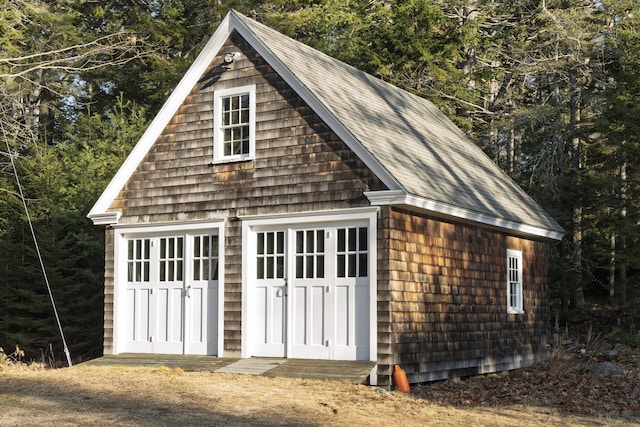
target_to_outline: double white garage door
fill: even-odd
[[[171,236],[140,236],[127,238],[124,244],[126,248],[126,279],[120,275],[125,283],[117,303],[122,347],[123,352],[171,354],[217,354],[218,320],[217,314],[218,302],[219,239],[217,234],[210,233],[196,234],[185,233]]]
[[[348,360],[369,359],[370,310],[369,305],[369,268],[372,261],[370,255],[369,229],[367,225],[326,225],[318,227],[288,227],[278,230],[255,231],[255,259],[249,272],[253,277],[248,282],[248,315],[250,355],[261,356]]]
[[[371,234],[371,220],[294,225],[259,225],[243,227],[241,352],[243,357],[258,356],[350,360],[369,360],[372,354],[371,314],[375,307],[370,288],[375,239]],[[223,356],[223,297],[224,233],[221,227],[202,232],[120,233],[118,297],[115,302],[117,352],[131,352],[169,354],[206,354]]]

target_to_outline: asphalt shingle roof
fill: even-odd
[[[491,159],[430,101],[403,90],[333,58],[236,12],[231,12],[240,21],[239,33],[250,41],[261,45],[263,56],[284,66],[299,89],[306,89],[371,156],[395,181],[399,188],[409,194],[496,218],[562,233],[562,229],[557,222],[496,165]]]

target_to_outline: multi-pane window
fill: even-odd
[[[218,274],[219,256],[218,245],[219,241],[217,235],[193,236],[193,280],[218,280]]]
[[[127,254],[128,282],[149,282],[150,258],[150,239],[132,239],[127,241]]]
[[[337,277],[341,278],[348,277],[367,277],[368,273],[368,231],[367,227],[352,227],[348,228],[339,228],[337,231],[337,252],[336,257]]]
[[[160,269],[159,274],[159,280],[163,282],[166,281],[180,281],[183,277],[183,263],[184,259],[183,254],[183,237],[169,237],[160,239],[160,244],[159,265]]]
[[[214,145],[214,162],[220,162],[235,161],[253,158],[255,149],[255,86],[243,86],[245,87],[217,90],[214,95],[214,124],[215,128]]]
[[[257,233],[257,279],[265,279],[284,278],[285,274],[284,267],[285,235],[284,231],[278,231],[274,232],[261,232]]]
[[[522,251],[507,250],[507,309],[508,313],[523,313],[523,293],[522,270]]]
[[[249,118],[249,94],[234,95],[222,98],[222,120],[223,142],[223,156],[241,155],[245,155],[249,154],[249,131],[250,127]]]
[[[296,232],[296,257],[295,274],[296,278],[324,278],[325,259],[324,254],[325,250],[324,245],[324,230],[300,230]]]

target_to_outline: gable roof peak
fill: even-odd
[[[105,213],[125,183],[234,30],[269,64],[395,195],[402,193],[409,197],[374,197],[375,201],[388,200],[421,201],[416,204],[427,210],[440,206],[456,207],[446,210],[461,218],[511,229],[522,227],[544,232],[531,234],[560,239],[564,231],[543,209],[500,169],[448,118],[430,101],[410,93],[290,38],[232,9],[187,72],[89,214],[93,218]]]

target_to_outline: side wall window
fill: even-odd
[[[507,312],[514,314],[523,313],[523,307],[522,256],[522,252],[514,250],[507,250]]]
[[[214,163],[248,160],[253,159],[255,154],[255,111],[256,105],[255,85],[215,91],[214,97]]]

